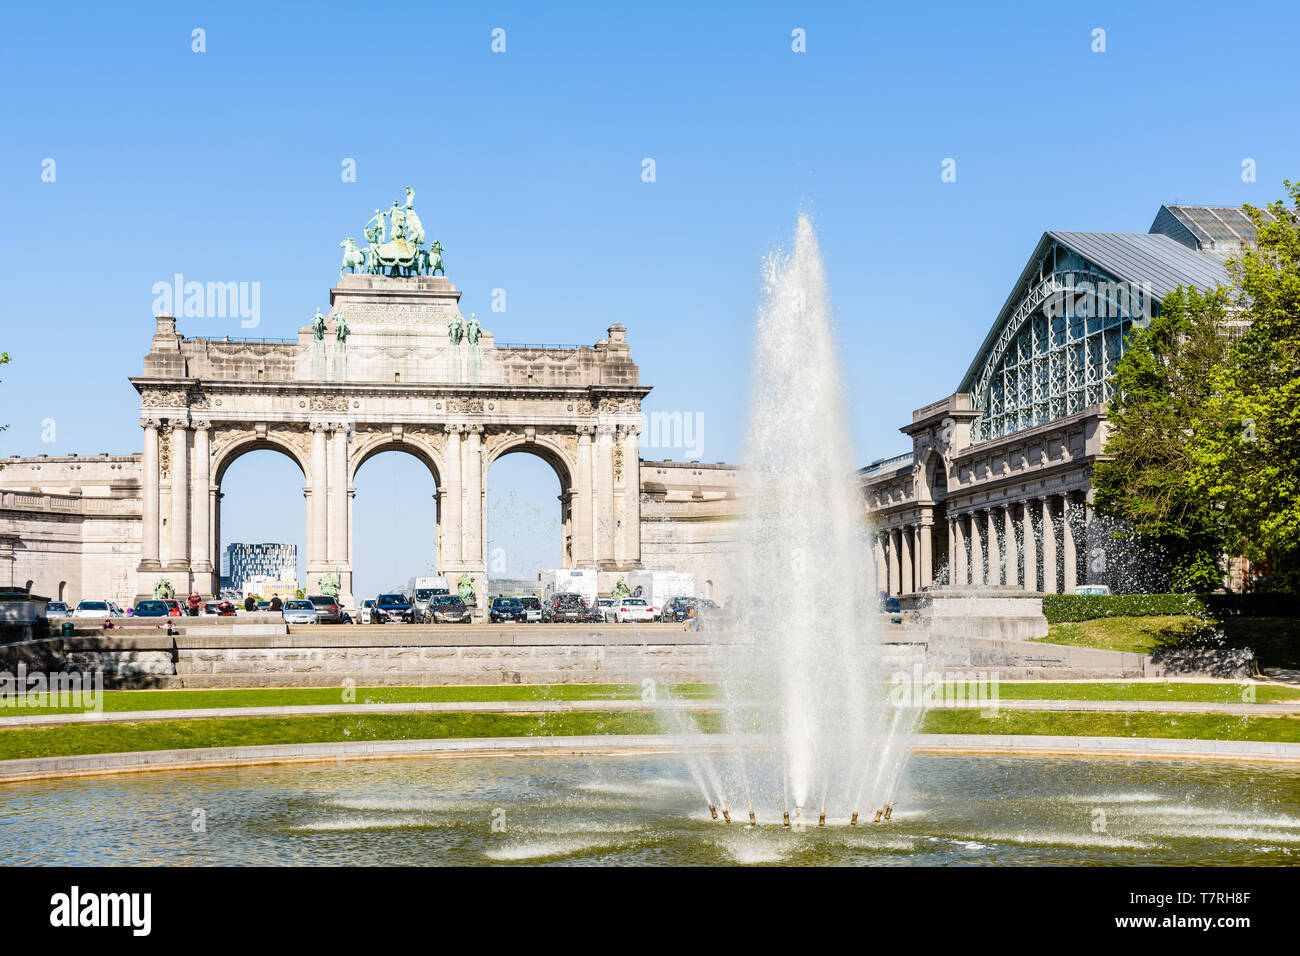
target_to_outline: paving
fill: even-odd
[[[391,741],[337,742],[190,749],[49,757],[0,761],[0,782],[138,771],[175,770],[366,759],[465,757],[469,756],[674,754],[686,751],[712,751],[734,746],[759,747],[772,743],[756,737],[735,739],[703,735],[692,742],[662,735],[589,735],[557,737],[460,738]],[[1010,754],[1028,756],[1095,756],[1281,762],[1300,762],[1300,743],[1133,738],[953,734],[923,736],[913,748],[917,754]]]

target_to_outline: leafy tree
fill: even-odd
[[[1174,591],[1202,591],[1219,587],[1222,577],[1221,558],[1225,542],[1224,514],[1189,478],[1194,464],[1188,435],[1202,425],[1213,379],[1230,347],[1224,333],[1230,294],[1222,288],[1207,293],[1180,288],[1164,297],[1159,312],[1145,328],[1134,328],[1115,371],[1116,394],[1108,409],[1108,435],[1104,453],[1113,458],[1097,462],[1093,482],[1099,511],[1124,520],[1135,545],[1159,562]]]
[[[1267,206],[1267,215],[1252,206],[1244,207],[1257,228],[1257,244],[1228,265],[1237,290],[1236,303],[1250,323],[1214,376],[1206,410],[1206,426],[1196,432],[1190,445],[1195,465],[1190,479],[1205,496],[1222,504],[1236,547],[1267,571],[1270,588],[1300,591],[1300,221],[1295,210],[1300,203],[1300,185],[1285,181],[1290,204],[1280,200]]]

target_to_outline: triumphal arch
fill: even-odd
[[[307,589],[336,585],[345,604],[353,606],[353,477],[367,458],[392,449],[422,460],[436,483],[438,572],[471,581],[480,605],[486,600],[486,477],[490,464],[503,455],[528,452],[545,460],[559,477],[563,565],[596,568],[610,578],[641,565],[639,443],[641,401],[651,389],[640,384],[622,324],[610,325],[605,338],[589,346],[499,344],[474,316],[460,313],[460,293],[443,274],[440,242],[427,245],[408,190],[407,206],[377,215],[366,228],[367,249],[344,239],[344,267],[330,295],[331,308],[288,341],[183,337],[173,315],[159,315],[142,375],[130,379],[140,394],[143,435],[141,545],[137,587],[144,594],[164,578],[179,592],[217,593],[222,479],[231,462],[254,450],[270,449],[288,456],[304,474]]]

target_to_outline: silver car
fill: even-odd
[[[284,602],[283,608],[283,616],[286,624],[317,624],[317,613],[315,605],[309,600],[295,599]]]

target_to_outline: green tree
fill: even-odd
[[[1251,206],[1244,207],[1257,229],[1257,244],[1228,265],[1237,291],[1236,304],[1249,323],[1214,376],[1204,428],[1198,429],[1192,440],[1193,483],[1207,497],[1221,503],[1237,550],[1263,566],[1271,588],[1300,591],[1300,223],[1295,210],[1300,201],[1300,184],[1284,182],[1290,200],[1271,203],[1265,213]]]
[[[1173,591],[1197,591],[1217,588],[1222,580],[1221,558],[1225,541],[1224,514],[1189,478],[1194,464],[1188,435],[1203,424],[1213,379],[1230,347],[1224,334],[1230,294],[1224,288],[1208,292],[1179,288],[1165,297],[1158,313],[1145,328],[1134,328],[1115,371],[1116,393],[1108,408],[1108,436],[1104,451],[1111,459],[1097,462],[1093,480],[1098,511],[1124,520],[1129,540],[1160,563]]]

